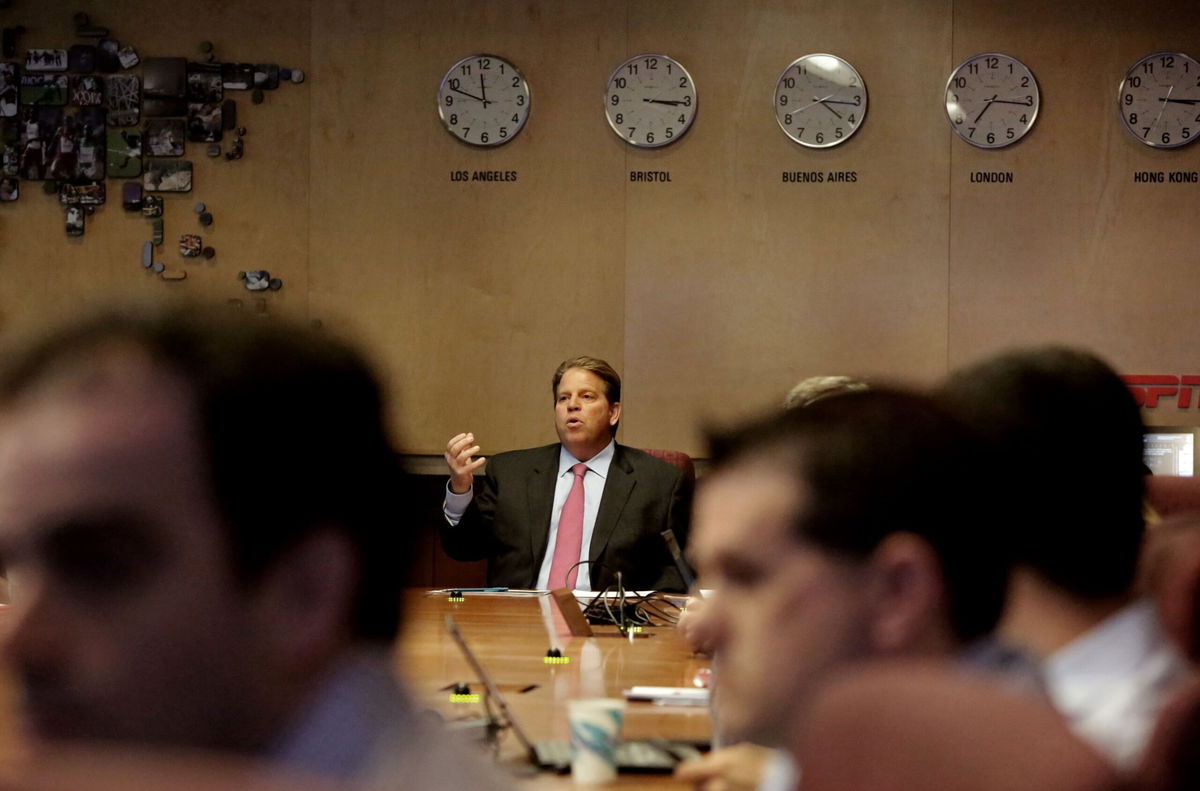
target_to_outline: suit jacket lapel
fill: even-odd
[[[617,445],[605,484],[589,548],[589,558],[597,558],[602,553],[612,536],[624,508],[636,484],[632,467],[625,458],[621,446]],[[601,570],[594,565],[590,570],[594,586]],[[609,569],[609,573],[615,573],[617,569]]]
[[[530,543],[532,574],[534,581],[531,585],[536,585],[536,579],[548,542],[548,535],[556,483],[560,446],[552,445],[535,463],[527,483],[527,510],[530,528],[528,532]]]

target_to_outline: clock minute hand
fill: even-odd
[[[993,99],[992,102],[995,103],[999,103],[1012,104],[1022,106],[1032,106],[1032,99],[1028,100],[1007,100]]]
[[[1158,100],[1165,102],[1192,105],[1200,104],[1200,99],[1174,99],[1167,97],[1163,97]]]
[[[479,97],[456,88],[451,88],[452,91],[459,93],[463,95],[481,102],[485,102],[485,100]]]
[[[643,98],[643,102],[663,104],[673,106],[677,106],[685,104],[681,101],[675,100],[665,100],[657,99]]]

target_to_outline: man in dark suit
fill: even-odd
[[[670,527],[681,544],[686,544],[691,485],[681,470],[639,450],[617,444],[614,439],[621,412],[619,374],[607,363],[596,358],[582,357],[562,362],[552,379],[558,444],[498,454],[491,458],[479,486],[474,486],[473,475],[484,463],[472,433],[458,434],[449,441],[445,455],[451,473],[444,508],[447,523],[440,532],[444,550],[458,560],[489,559],[488,585],[515,587],[601,589],[616,582],[618,571],[624,588],[681,591],[686,588],[660,533]]]

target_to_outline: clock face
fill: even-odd
[[[946,85],[945,108],[951,127],[958,136],[970,144],[983,148],[1001,148],[1017,142],[1030,130],[1036,118],[1040,102],[1039,90],[1032,72],[1023,64],[1010,56],[998,53],[983,53],[966,60],[953,71]]]
[[[1118,108],[1125,128],[1140,142],[1156,148],[1175,148],[1193,142],[1200,133],[1200,64],[1189,56],[1175,52],[1160,52],[1143,57],[1128,70],[1119,88]]]
[[[697,96],[691,76],[683,66],[668,56],[656,54],[643,54],[629,59],[616,68],[609,79],[604,99],[605,112],[610,126],[616,134],[628,143],[637,147],[652,148],[668,145],[678,140],[691,127],[697,108]]]
[[[496,146],[508,142],[524,127],[530,108],[530,93],[528,85],[518,69],[502,57],[481,54],[466,57],[454,64],[444,76],[438,90],[438,110],[445,128],[461,141],[480,146]]]
[[[859,74],[848,62],[836,56],[824,54],[810,54],[799,58],[787,67],[777,80],[774,101],[776,119],[784,133],[795,142],[810,148],[827,148],[844,143],[859,129],[867,110],[867,91]]]

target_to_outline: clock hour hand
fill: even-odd
[[[479,97],[456,88],[451,88],[451,90],[458,93],[486,104],[485,100]]]
[[[489,102],[486,98],[486,89],[482,73],[480,73],[479,77],[480,81],[481,99],[485,109]]]
[[[1164,102],[1185,104],[1190,105],[1195,105],[1200,103],[1200,99],[1172,99],[1168,97],[1163,97],[1158,100]]]
[[[1032,106],[1032,98],[1025,100],[1006,100],[994,99],[990,101],[993,103],[998,103],[1013,104],[1023,106]]]
[[[643,102],[663,104],[673,106],[679,106],[684,104],[684,102],[675,100],[665,100],[657,99],[643,98]]]
[[[976,118],[973,123],[978,124],[979,121],[993,103],[997,101],[996,95],[991,98],[992,99],[987,100],[987,103]]]
[[[819,103],[833,114],[839,119],[843,119],[843,116],[831,107],[826,100],[819,100]]]

